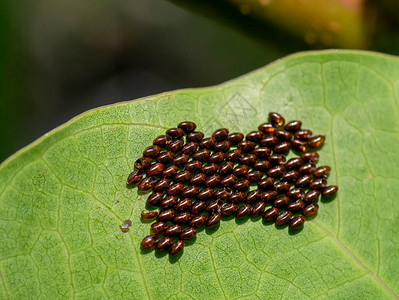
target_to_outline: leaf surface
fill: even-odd
[[[399,290],[399,192],[399,62],[397,58],[364,52],[340,52],[329,51],[304,53],[288,57],[247,75],[215,87],[176,91],[92,110],[56,129],[4,162],[0,167],[0,299],[21,299],[25,298],[134,299],[267,299],[330,299],[398,298]],[[329,183],[340,185],[338,198],[330,202],[321,202],[318,217],[308,222],[299,234],[292,235],[271,225],[267,226],[258,220],[224,221],[218,230],[201,230],[195,242],[188,245],[180,259],[171,258],[165,253],[141,253],[139,246],[141,239],[149,233],[149,224],[140,222],[140,213],[144,206],[147,195],[125,187],[125,180],[142,151],[158,135],[183,120],[192,120],[208,135],[218,128],[226,127],[233,131],[249,132],[266,120],[268,111],[278,111],[288,119],[301,119],[304,127],[326,136],[326,142],[320,153],[320,165],[332,166]],[[129,233],[121,233],[119,226],[125,218],[134,221]]]

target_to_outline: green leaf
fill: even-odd
[[[172,92],[92,110],[51,132],[4,162],[0,168],[0,298],[21,299],[27,298],[134,299],[193,298],[197,299],[272,298],[296,299],[317,298],[358,299],[398,298],[399,292],[399,150],[399,62],[397,58],[364,52],[329,51],[293,55],[245,76],[215,87]],[[268,111],[278,111],[288,119],[302,119],[305,127],[326,135],[326,144],[320,152],[320,164],[333,167],[329,182],[340,186],[338,197],[329,203],[321,202],[318,218],[307,222],[300,234],[290,235],[286,229],[279,230],[273,225],[266,226],[260,221],[224,221],[218,230],[204,230],[199,233],[195,242],[186,247],[180,259],[171,258],[165,253],[141,253],[139,246],[141,239],[149,233],[149,224],[140,222],[140,213],[144,206],[146,196],[126,187],[125,180],[143,149],[158,135],[183,120],[193,120],[207,135],[224,125],[232,131],[248,132],[266,120]],[[134,222],[129,233],[122,233],[118,227],[127,217]]]

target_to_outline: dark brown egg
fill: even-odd
[[[159,154],[156,159],[157,162],[165,164],[168,164],[172,162],[174,157],[174,153],[170,151],[166,151]]]
[[[269,160],[272,165],[281,165],[286,161],[286,157],[284,155],[280,154],[273,154],[269,156]]]
[[[227,139],[231,144],[235,145],[242,141],[244,137],[245,136],[241,133],[237,132],[238,133],[232,133],[228,135]]]
[[[153,235],[149,235],[149,236],[144,237],[141,243],[141,248],[146,249],[154,247],[157,239],[157,237]]]
[[[143,156],[148,157],[154,158],[155,157],[160,153],[162,148],[161,147],[157,145],[153,145],[146,148],[143,152]]]
[[[158,215],[157,218],[160,221],[169,221],[174,218],[175,215],[175,211],[172,209],[162,210]]]
[[[223,201],[219,200],[215,200],[211,202],[206,206],[205,210],[210,213],[212,212],[216,212],[220,211],[221,206],[223,203]]]
[[[174,256],[181,252],[184,249],[185,243],[183,240],[176,240],[178,241],[174,242],[170,248],[169,253],[172,256]]]
[[[203,226],[207,221],[207,216],[203,215],[195,215],[191,220],[189,224],[192,227],[198,227],[196,228]]]
[[[323,178],[317,178],[312,181],[309,186],[311,190],[312,189],[317,190],[321,190],[325,189],[327,185],[327,181]]]
[[[178,224],[173,224],[166,228],[165,232],[164,230],[164,235],[167,236],[171,237],[172,236],[177,236],[181,233],[182,229],[182,226]]]
[[[202,162],[197,160],[194,160],[189,162],[185,165],[185,169],[191,172],[194,172],[200,170],[202,168],[203,164]]]
[[[197,198],[200,200],[204,200],[212,198],[214,194],[214,192],[213,188],[206,188],[202,189],[197,195]]]
[[[193,238],[198,232],[198,229],[194,227],[187,227],[183,229],[179,237],[180,237],[180,239],[184,240]]]
[[[178,210],[182,211],[187,210],[190,208],[191,208],[192,203],[192,199],[190,198],[183,198],[175,205],[175,209]]]
[[[229,174],[220,181],[220,184],[225,187],[227,186],[231,186],[235,184],[237,180],[237,177],[233,174]]]
[[[287,172],[281,177],[281,181],[294,182],[299,178],[300,174],[299,172],[295,170],[292,170]]]
[[[302,166],[304,162],[303,161],[301,158],[297,157],[296,157],[288,160],[284,165],[287,170],[297,169],[301,166]]]
[[[276,219],[275,223],[277,224],[275,225],[281,226],[286,224],[290,221],[292,217],[292,213],[289,211],[285,211],[281,213],[280,213]]]
[[[164,198],[160,204],[160,207],[164,209],[172,207],[177,203],[178,199],[176,196],[171,195]]]
[[[274,136],[268,136],[262,139],[259,143],[261,146],[272,148],[279,143],[279,139],[273,135]]]
[[[144,170],[148,168],[151,164],[153,160],[152,158],[148,157],[141,157],[135,161],[134,166],[137,170]]]
[[[206,138],[201,141],[199,145],[201,149],[202,148],[203,148],[211,150],[215,147],[216,143],[216,140],[212,137],[208,138]]]
[[[203,201],[198,201],[194,203],[191,208],[191,213],[193,214],[197,214],[205,210],[206,206],[207,206],[207,202]]]
[[[310,203],[312,204],[307,205],[302,211],[303,216],[308,217],[314,216],[317,213],[319,205],[315,203]]]
[[[272,189],[275,179],[271,177],[269,177],[262,179],[258,184],[258,188],[262,190],[267,190]]]
[[[246,165],[240,165],[236,167],[235,167],[233,171],[234,175],[236,175],[238,177],[245,177],[246,175],[249,171],[249,167]]]
[[[267,134],[271,134],[277,129],[270,123],[264,123],[260,125],[259,125],[258,129],[263,132]]]
[[[207,221],[206,223],[206,227],[211,228],[217,226],[220,222],[221,218],[221,214],[219,213],[214,213],[209,216]]]
[[[267,222],[272,221],[274,221],[278,216],[280,212],[280,210],[278,208],[274,207],[271,208],[266,210],[264,214],[263,215],[262,219]]]
[[[298,212],[302,210],[305,206],[304,202],[300,200],[298,200],[289,204],[288,205],[287,210],[288,210],[292,212]]]
[[[266,203],[262,201],[260,201],[253,205],[253,209],[251,213],[252,216],[255,217],[256,217],[263,214],[266,208]]]
[[[275,112],[270,112],[269,115],[270,122],[274,125],[280,127],[284,126],[285,120],[281,115]]]
[[[186,198],[188,197],[189,198],[196,196],[199,192],[199,187],[197,186],[190,185],[186,187],[185,187],[180,194],[181,197]]]
[[[164,237],[160,239],[159,239],[156,244],[155,249],[159,251],[165,250],[170,248],[173,243],[173,239],[170,237]]]
[[[328,186],[323,190],[322,195],[325,198],[330,198],[334,196],[335,196],[338,191],[338,186],[332,185],[334,186]]]
[[[305,162],[312,162],[317,163],[319,159],[319,154],[316,152],[305,152],[301,154],[301,159]]]
[[[149,197],[147,199],[146,204],[150,206],[156,206],[160,204],[163,199],[164,194],[160,192],[156,192],[149,195]]]
[[[205,165],[201,168],[201,172],[206,174],[209,175],[216,173],[219,169],[219,166],[217,164],[213,163],[208,163],[210,164]]]
[[[263,175],[263,173],[259,171],[255,171],[257,170],[249,172],[246,176],[246,179],[250,181],[251,183],[255,183],[260,181],[262,179]]]
[[[281,141],[289,141],[291,140],[293,136],[290,132],[283,130],[276,130],[274,133],[275,136]]]
[[[178,139],[184,136],[185,134],[184,130],[180,128],[171,128],[166,131],[166,134],[170,135],[172,138],[177,139]]]
[[[192,218],[192,215],[188,212],[182,212],[180,213],[175,215],[174,219],[173,217],[173,222],[176,224],[185,224],[189,223],[190,219]]]
[[[141,218],[145,220],[149,220],[154,219],[157,217],[158,213],[157,211],[144,211],[144,209],[141,213]]]
[[[269,161],[265,160],[260,160],[262,161],[256,161],[253,166],[253,169],[256,170],[263,172],[265,172],[269,169],[271,168],[271,163]]]
[[[167,194],[170,195],[175,195],[180,193],[184,188],[184,184],[182,183],[175,183],[169,187],[167,191]]]
[[[226,140],[229,134],[229,130],[225,128],[222,128],[217,130],[212,134],[212,136],[216,141],[219,141]]]
[[[191,178],[190,183],[192,185],[200,185],[205,182],[205,181],[207,177],[204,173],[199,173],[195,175]]]
[[[304,225],[305,219],[303,216],[298,216],[294,218],[293,218],[290,223],[289,228],[291,230],[297,230]]]
[[[254,149],[252,153],[258,157],[256,158],[265,158],[269,156],[270,156],[271,152],[271,150],[269,148],[265,147],[258,147]]]
[[[267,175],[270,177],[278,178],[282,176],[284,173],[284,166],[280,165],[279,165],[272,168],[267,171]]]
[[[281,181],[276,183],[275,182],[274,188],[279,194],[283,194],[287,192],[290,189],[291,185],[292,184],[286,181]]]
[[[329,166],[320,166],[322,167],[318,167],[313,173],[313,176],[316,177],[320,178],[323,177],[327,178],[329,176],[331,169]]]
[[[168,189],[170,185],[171,181],[171,179],[167,178],[162,178],[156,182],[153,188],[153,191],[156,192],[161,192]]]
[[[243,152],[252,152],[255,148],[256,147],[256,143],[251,141],[242,141],[236,146]]]
[[[309,203],[317,201],[320,195],[320,191],[316,190],[309,190],[305,195],[303,199],[304,202]]]
[[[277,191],[271,190],[273,191],[267,191],[263,193],[262,194],[262,198],[261,196],[262,201],[270,203],[274,201],[277,197],[278,194]]]
[[[304,197],[305,191],[301,188],[295,187],[286,192],[286,195],[291,199],[295,201],[295,200],[302,199]]]
[[[198,143],[194,142],[190,142],[183,146],[183,147],[181,151],[182,151],[182,153],[186,154],[191,155],[195,152],[196,152],[198,147]]]
[[[239,181],[234,185],[234,189],[241,191],[244,191],[248,190],[251,184],[250,180],[244,179]]]
[[[187,142],[195,142],[199,143],[204,137],[204,134],[203,133],[198,131],[196,133],[195,131],[193,132],[188,134],[186,138]]]
[[[241,150],[237,149],[236,149],[229,151],[226,155],[226,160],[231,161],[235,161],[239,160],[242,155],[243,154]]]
[[[294,135],[295,139],[297,139],[307,141],[312,137],[312,131],[310,130],[299,130],[297,131],[296,131]]]
[[[177,182],[185,182],[190,181],[190,180],[192,177],[192,173],[186,170],[182,171],[181,171],[175,175],[174,180]]]
[[[230,149],[231,145],[231,143],[229,141],[225,140],[223,141],[221,141],[217,143],[214,147],[214,151],[217,152],[223,152],[223,153],[228,151]]]
[[[167,224],[165,222],[159,221],[154,223],[151,226],[151,230],[155,236],[156,235],[161,233],[167,228]]]
[[[231,190],[228,188],[221,188],[217,190],[216,190],[214,194],[214,197],[217,199],[225,200],[229,199],[229,198],[231,194]]]
[[[295,184],[296,187],[300,187],[303,188],[309,186],[309,185],[312,181],[312,176],[311,176],[307,174],[304,175],[297,180]]]
[[[204,181],[204,186],[209,187],[214,187],[218,185],[221,180],[221,176],[217,174],[215,174],[207,178],[205,182]]]
[[[233,173],[234,163],[230,161],[229,161],[224,163],[220,166],[219,170],[219,174],[223,176],[224,176],[231,173],[232,171]]]
[[[246,139],[247,141],[258,142],[263,138],[264,134],[262,131],[253,131],[249,132],[246,136]]]
[[[197,127],[195,123],[190,121],[185,121],[180,123],[179,123],[177,127],[182,129],[186,134],[189,133],[193,132],[196,128]]]
[[[325,138],[326,137],[322,135],[319,135],[312,137],[308,142],[309,147],[316,149],[320,148],[324,144]]]
[[[235,214],[235,213],[238,209],[238,205],[234,203],[227,203],[222,206],[221,211],[222,216],[229,216]]]
[[[172,139],[172,137],[168,135],[161,135],[157,137],[156,137],[153,142],[154,145],[157,145],[161,147],[166,147]]]
[[[278,144],[273,148],[274,153],[285,153],[289,151],[291,147],[291,143],[289,142],[282,142]]]
[[[177,153],[179,151],[180,151],[184,144],[184,141],[180,139],[178,139],[171,141],[167,146],[167,150],[172,151],[170,152]]]
[[[309,174],[309,175],[313,173],[316,168],[314,164],[309,162],[305,164],[300,167],[298,171],[300,172],[298,173],[305,174]]]
[[[298,152],[304,152],[308,151],[309,148],[308,147],[307,142],[299,140],[300,139],[295,139],[291,141],[291,145],[294,150]]]
[[[212,154],[209,159],[210,162],[213,163],[219,164],[220,163],[224,160],[224,156],[223,152],[217,152],[213,154]]]
[[[291,121],[285,125],[284,129],[291,132],[295,132],[299,130],[300,130],[302,123],[302,122],[298,120],[294,120],[292,121]]]
[[[176,166],[181,166],[185,165],[188,161],[190,157],[189,155],[182,153],[184,154],[182,154],[175,156],[174,161],[173,159],[173,164],[178,165]]]
[[[138,188],[140,190],[144,191],[149,190],[153,188],[157,180],[156,177],[150,176],[145,178],[139,183]]]
[[[274,201],[273,206],[276,207],[280,208],[287,207],[290,202],[290,199],[286,196],[283,196],[279,197]]]
[[[232,193],[229,199],[230,202],[233,203],[239,203],[243,201],[246,197],[245,193],[244,193],[240,191],[238,192]]]
[[[260,190],[254,190],[250,191],[247,195],[246,200],[247,203],[253,203],[258,201],[262,199],[261,198],[262,194]]]
[[[254,154],[249,154],[242,156],[239,161],[242,164],[251,166],[256,162],[257,158]]]
[[[252,205],[248,204],[245,204],[238,208],[238,209],[236,213],[236,218],[239,219],[243,219],[249,216],[251,213],[253,209]]]
[[[149,176],[153,176],[158,175],[163,172],[164,166],[162,163],[156,163],[152,165],[147,169],[146,175],[147,174]]]
[[[133,185],[139,183],[142,179],[143,171],[141,170],[136,170],[132,172],[131,172],[128,177],[127,180],[127,184],[129,185]]]

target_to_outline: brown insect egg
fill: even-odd
[[[244,179],[239,181],[234,185],[234,189],[241,191],[244,191],[248,190],[251,184],[250,180]]]
[[[167,224],[165,222],[159,221],[154,223],[151,226],[151,230],[155,236],[156,235],[161,233],[167,228]]]
[[[294,135],[295,139],[297,139],[307,141],[312,137],[312,131],[310,130],[299,130],[297,131],[296,131]]]
[[[134,166],[137,170],[144,170],[148,168],[151,164],[153,160],[152,158],[148,157],[141,157],[135,161]]]
[[[220,184],[225,187],[227,186],[231,186],[235,184],[237,180],[237,177],[235,175],[231,174],[229,174],[220,181]]]
[[[197,143],[201,142],[204,137],[204,133],[198,131],[194,131],[194,132],[188,134],[186,138],[187,142],[197,142]]]
[[[144,237],[141,243],[141,248],[146,249],[154,247],[156,242],[157,237],[154,236],[154,235],[151,235]]]
[[[129,185],[133,185],[139,183],[142,179],[143,171],[141,170],[136,170],[132,172],[131,172],[128,177],[127,180],[127,184]]]
[[[197,227],[197,228],[202,226],[206,223],[207,219],[207,216],[203,215],[195,215],[191,220],[189,224],[189,226],[193,227]]]
[[[178,139],[184,136],[185,134],[184,130],[183,130],[180,128],[171,128],[167,130],[166,133],[167,134],[173,138],[176,139]]]
[[[256,162],[257,158],[254,154],[249,154],[242,156],[239,161],[242,164],[251,166],[252,165]]]
[[[290,141],[293,137],[293,136],[290,132],[283,130],[276,130],[274,133],[275,136],[281,141]]]
[[[303,188],[309,186],[309,185],[312,181],[312,176],[306,174],[301,177],[295,182],[295,186],[298,187]]]
[[[167,146],[167,150],[172,152],[174,153],[178,153],[176,152],[180,151],[184,144],[184,141],[180,139],[178,139],[171,141]]]
[[[176,240],[178,241],[174,242],[170,248],[169,253],[172,256],[174,256],[178,254],[184,249],[185,243],[183,240]]]
[[[224,216],[229,216],[235,214],[235,213],[238,209],[238,205],[234,203],[227,203],[223,205],[221,209],[221,215]]]
[[[335,196],[338,191],[338,186],[332,185],[334,186],[328,186],[323,190],[322,195],[325,198],[330,198],[334,196]]]
[[[253,131],[249,132],[246,136],[246,139],[247,141],[258,142],[263,138],[264,134],[262,131]]]
[[[173,222],[176,224],[185,224],[189,223],[190,220],[192,216],[189,212],[182,212],[180,213],[175,215],[174,219],[173,217]]]
[[[226,200],[229,199],[231,192],[232,191],[228,188],[219,188],[219,189],[215,191],[214,195],[216,199]]]
[[[286,206],[290,203],[290,199],[286,196],[282,196],[278,198],[274,201],[273,206],[276,207],[282,208],[283,207],[288,207]]]
[[[148,157],[154,158],[155,157],[161,152],[161,147],[157,145],[153,145],[146,148],[143,152],[143,156]]]
[[[199,145],[201,149],[202,148],[203,148],[211,150],[215,147],[216,143],[216,140],[212,137],[208,138],[206,138],[201,141]]]
[[[214,192],[213,188],[206,188],[202,189],[197,195],[197,198],[200,200],[204,200],[212,198],[214,194]]]
[[[284,166],[280,165],[279,165],[277,166],[276,166],[272,168],[267,171],[267,175],[270,177],[278,178],[282,176],[284,172]]]
[[[280,154],[273,154],[269,156],[269,160],[272,165],[280,165],[282,164],[286,161],[286,157],[284,155]]]
[[[256,145],[257,144],[251,141],[242,141],[236,146],[243,152],[251,152],[255,149]]]
[[[164,235],[167,236],[171,237],[173,236],[177,236],[181,233],[182,229],[182,226],[178,224],[173,224],[166,228],[165,232],[164,230]]]
[[[271,177],[269,177],[262,179],[258,184],[258,188],[262,190],[267,190],[272,189],[275,179]]]
[[[174,157],[174,153],[170,151],[165,151],[167,152],[162,152],[157,156],[156,161],[160,163],[167,164],[171,163],[172,162]]]
[[[179,169],[178,166],[174,165],[171,165],[167,167],[163,170],[162,175],[163,176],[166,178],[170,178],[174,177],[177,173]]]
[[[276,129],[273,124],[269,123],[264,123],[260,125],[259,125],[258,129],[263,132],[267,134],[272,134]]]
[[[286,128],[284,129],[291,132],[295,132],[301,129],[302,122],[298,120],[293,120],[286,124],[284,128]]]
[[[329,176],[331,169],[329,166],[320,166],[322,167],[318,167],[313,173],[313,176],[316,177],[320,178],[323,177],[327,178]]]
[[[131,220],[124,220],[123,224],[121,225],[120,226],[121,231],[124,232],[128,232],[129,230],[129,228],[132,224]]]
[[[263,215],[262,219],[267,222],[274,221],[278,216],[280,212],[280,210],[278,208],[274,207],[271,208],[266,210],[264,214]]]
[[[311,217],[313,216],[317,213],[319,205],[315,203],[310,203],[312,204],[307,205],[302,211],[303,216],[307,217]]]
[[[294,218],[293,218],[290,223],[289,228],[291,230],[297,230],[303,226],[305,221],[305,218],[302,216],[298,216]]]
[[[227,138],[229,134],[229,130],[225,128],[223,128],[216,130],[212,135],[212,137],[217,141],[221,141],[227,139]]]
[[[157,218],[160,221],[169,221],[174,218],[175,215],[175,211],[172,209],[162,210],[158,215]]]
[[[314,164],[312,163],[307,163],[303,165],[298,169],[299,173],[304,174],[309,174],[309,175],[313,173],[316,168]]]
[[[270,122],[274,125],[278,127],[280,127],[284,126],[285,120],[281,115],[275,112],[270,112],[269,115]]]
[[[251,183],[255,183],[260,181],[262,179],[263,175],[263,173],[259,171],[255,171],[257,170],[249,172],[246,176],[246,179],[250,181]]]
[[[261,146],[272,148],[273,147],[279,143],[279,139],[275,136],[274,135],[272,136],[268,136],[262,139],[259,143]]]
[[[253,209],[252,205],[248,204],[245,204],[238,208],[238,209],[236,213],[236,218],[239,219],[243,219],[249,216],[251,213]]]
[[[285,181],[281,181],[279,182],[274,185],[274,189],[280,194],[286,193],[290,188],[291,187],[291,183]]]
[[[206,227],[211,228],[217,226],[220,222],[221,218],[221,214],[219,213],[212,213],[208,218],[206,225]]]
[[[270,203],[276,199],[278,194],[277,191],[271,190],[273,191],[267,191],[263,193],[261,197],[262,201]]]
[[[167,191],[167,194],[170,195],[175,195],[180,193],[184,188],[184,184],[182,183],[175,183],[169,187]]]
[[[291,145],[294,150],[298,152],[304,152],[308,151],[308,146],[306,142],[305,141],[297,140],[299,139],[295,139],[291,141]]]
[[[197,195],[199,192],[199,188],[198,186],[194,186],[190,185],[190,186],[185,187],[180,194],[181,197],[185,198],[189,197],[193,197]]]
[[[176,196],[171,195],[164,198],[160,204],[160,207],[164,209],[172,207],[177,203],[178,199]]]
[[[218,212],[220,210],[221,206],[223,203],[223,201],[219,200],[215,200],[211,202],[206,206],[205,210],[210,213],[213,212]]]
[[[199,173],[195,175],[191,178],[190,183],[190,184],[195,185],[201,185],[204,181],[205,183],[205,181],[207,177],[204,173]]]
[[[155,250],[161,251],[164,250],[169,249],[173,243],[173,239],[169,237],[164,237],[160,239],[159,239],[157,243],[156,242]]]
[[[238,165],[238,166],[234,168],[233,173],[238,177],[242,177],[246,176],[246,175],[249,171],[249,167],[246,165]]]
[[[287,210],[288,210],[292,212],[298,212],[302,210],[305,206],[304,202],[300,200],[298,200],[289,204],[288,205]]]
[[[242,155],[243,154],[241,150],[237,149],[236,149],[229,151],[226,155],[226,157],[225,157],[227,161],[235,161],[239,160]]]
[[[146,203],[148,206],[156,206],[160,204],[163,199],[164,194],[160,192],[155,192],[148,196]]]
[[[298,169],[299,167],[303,165],[303,160],[300,158],[298,156],[287,161],[284,166],[288,170]]]
[[[220,175],[216,174],[213,175],[207,178],[205,182],[204,181],[204,186],[209,187],[214,187],[220,183],[221,179]]]
[[[180,166],[181,166],[185,165],[188,161],[190,157],[189,155],[185,154],[182,154],[178,155],[174,158],[173,163],[174,164]]]
[[[198,229],[194,227],[187,227],[183,229],[179,237],[180,237],[180,239],[184,240],[193,238],[198,232]]]
[[[223,152],[223,153],[228,151],[230,149],[231,145],[231,143],[229,141],[225,140],[223,141],[221,141],[217,143],[214,147],[214,151],[217,152]]]
[[[140,190],[144,191],[149,190],[153,188],[157,180],[156,177],[150,176],[145,178],[139,183],[138,188]]]
[[[263,214],[266,208],[266,203],[262,201],[260,201],[253,205],[253,209],[251,213],[252,216],[255,217],[256,217]]]
[[[282,142],[276,145],[273,149],[274,153],[285,153],[289,151],[291,147],[291,143],[289,142],[283,141],[285,142]]]
[[[146,175],[147,174],[149,176],[153,176],[158,175],[163,172],[164,166],[162,163],[156,163],[152,165],[147,169]]]
[[[258,147],[253,150],[252,154],[256,155],[259,158],[265,158],[269,156],[270,156],[271,152],[271,150],[269,148],[265,147]]]
[[[310,162],[317,163],[319,159],[319,154],[316,152],[305,152],[301,154],[301,159],[305,162]]]
[[[183,146],[183,147],[181,151],[183,151],[181,152],[185,154],[192,155],[195,151],[196,153],[196,151],[198,147],[198,143],[194,142],[190,142]]]
[[[293,182],[297,180],[299,178],[300,174],[299,172],[295,170],[292,170],[287,172],[281,177],[281,181]]]
[[[192,203],[192,199],[190,198],[183,198],[175,205],[175,209],[178,210],[182,211],[187,210],[190,208],[191,208]]]
[[[259,171],[264,172],[264,173],[269,169],[271,168],[271,163],[269,161],[265,160],[260,160],[262,161],[256,161],[253,166],[253,169]]]
[[[301,188],[295,187],[286,192],[286,194],[290,199],[295,200],[302,199],[304,197],[305,191]]]
[[[289,211],[285,211],[281,213],[280,213],[276,219],[275,222],[277,226],[281,226],[286,224],[290,221],[292,217],[292,213]]]
[[[256,202],[260,200],[261,200],[261,198],[262,194],[260,190],[254,190],[250,191],[247,195],[246,200],[247,203],[251,203]]]
[[[154,145],[157,145],[161,147],[165,147],[170,143],[168,142],[172,141],[172,137],[168,135],[161,135],[157,137],[156,137],[153,142]]]
[[[177,182],[186,182],[190,181],[191,177],[192,177],[192,173],[186,170],[182,171],[181,171],[175,175],[174,180]]]
[[[208,204],[204,201],[198,201],[194,203],[191,208],[191,213],[193,214],[197,214],[205,210],[205,209],[207,205]]]
[[[241,133],[237,132],[238,133],[232,133],[228,135],[227,139],[231,144],[235,145],[242,141],[244,137],[245,136]]]
[[[210,162],[213,163],[219,164],[220,163],[224,160],[224,156],[223,152],[217,152],[213,154],[212,154],[210,158],[209,159]]]
[[[177,127],[181,129],[187,134],[193,132],[196,128],[197,127],[195,123],[190,121],[184,121],[180,123],[179,123]]]
[[[304,202],[309,203],[317,201],[320,195],[320,191],[316,190],[309,190],[305,195],[303,199]]]
[[[327,181],[323,178],[318,178],[314,180],[309,184],[310,189],[318,190],[322,190],[326,188],[327,185]]]
[[[189,162],[185,165],[185,169],[191,172],[194,172],[200,170],[202,168],[203,164],[202,162],[197,160],[194,160]]]
[[[230,202],[233,203],[239,203],[243,201],[246,197],[245,193],[244,193],[240,191],[238,192],[236,192],[232,194],[231,195],[229,199]]]
[[[308,142],[309,147],[316,149],[321,148],[324,143],[325,139],[325,136],[321,135],[317,135],[317,136],[312,137]]]
[[[210,163],[206,165],[201,168],[201,172],[206,174],[208,175],[216,173],[218,171],[219,167],[217,164],[213,163]]]
[[[220,166],[219,170],[219,174],[223,176],[230,174],[232,171],[233,173],[234,163],[230,161],[224,163]]]

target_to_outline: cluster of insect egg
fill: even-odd
[[[252,131],[245,136],[241,133],[231,133],[225,128],[217,130],[208,138],[204,138],[203,132],[195,131],[196,125],[192,122],[182,122],[177,127],[167,130],[166,134],[155,138],[153,145],[145,149],[142,157],[135,162],[135,170],[128,176],[127,185],[138,184],[138,189],[154,191],[149,196],[146,204],[150,207],[161,207],[160,211],[142,211],[142,219],[157,219],[151,226],[152,234],[145,237],[141,243],[141,248],[154,248],[158,250],[169,250],[170,255],[177,255],[185,246],[184,240],[193,238],[198,232],[200,226],[213,227],[217,226],[223,216],[234,216],[239,219],[262,216],[263,220],[281,226],[289,223],[290,230],[296,230],[302,227],[306,217],[313,217],[318,209],[317,201],[320,195],[327,198],[335,196],[338,186],[327,186],[326,179],[331,171],[329,166],[315,167],[320,157],[316,151],[323,145],[325,137],[321,135],[312,136],[312,131],[301,129],[301,121],[292,121],[286,124],[284,118],[276,113],[269,113],[270,122],[261,124],[256,131]],[[291,148],[300,156],[287,160],[286,155]],[[126,225],[122,230],[129,230]]]

